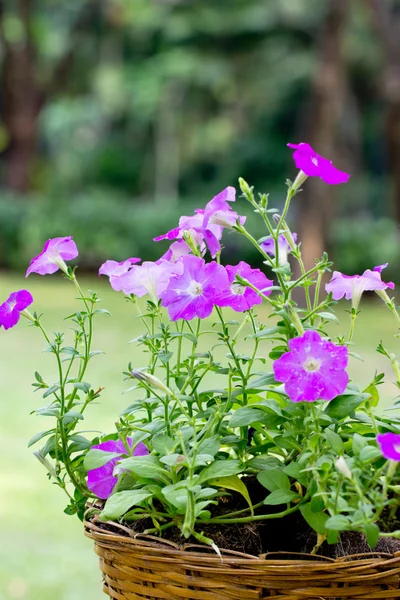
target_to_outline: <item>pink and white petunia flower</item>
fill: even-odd
[[[156,262],[145,261],[140,266],[135,266],[127,272],[121,275],[118,283],[125,294],[133,294],[139,297],[149,295],[152,301],[156,302],[167,288],[171,278],[182,273],[183,267],[181,260],[174,263],[165,260],[161,260]]]
[[[12,293],[4,303],[0,305],[0,327],[3,326],[7,330],[15,326],[18,322],[20,318],[20,314],[29,306],[33,303],[33,298],[29,291],[25,290],[21,290]]]
[[[328,293],[332,293],[333,300],[339,300],[344,297],[348,300],[352,299],[352,306],[357,309],[363,292],[368,291],[374,291],[379,292],[389,288],[393,290],[395,286],[393,282],[386,283],[382,281],[381,275],[383,269],[387,267],[387,263],[376,267],[372,272],[369,268],[361,275],[347,276],[335,270],[332,276],[331,281],[326,284],[325,288]]]
[[[127,449],[121,440],[110,440],[93,446],[90,448],[100,450],[106,453],[119,453],[119,456],[112,459],[102,466],[88,471],[87,485],[91,492],[101,499],[107,499],[112,493],[119,479],[115,475],[115,470],[120,460],[128,456]],[[149,454],[147,447],[141,442],[134,448],[133,456],[143,456]],[[132,438],[127,438],[128,445],[132,448]]]
[[[227,288],[229,284],[227,272],[224,267],[215,262],[207,263],[201,258],[196,256],[188,255],[181,259],[183,270],[181,274],[171,279],[170,283],[165,291],[162,295],[162,304],[167,307],[170,318],[174,321],[181,319],[190,320],[197,316],[202,319],[208,317],[212,312],[216,295],[221,291]]]
[[[349,379],[346,369],[348,364],[348,350],[346,346],[339,346],[321,337],[319,333],[313,330],[307,330],[302,336],[289,340],[289,350],[273,363],[273,368],[276,380],[285,384],[285,390],[290,399],[294,402],[306,401],[311,402],[321,399],[328,401],[343,393],[347,386]]]
[[[98,273],[100,277],[100,275],[104,275],[108,276],[112,288],[116,291],[121,291],[121,285],[120,278],[123,274],[128,272],[132,267],[134,265],[142,260],[139,258],[130,258],[124,261],[119,262],[112,260],[108,260],[104,263],[101,266]]]
[[[293,154],[293,158],[296,166],[305,176],[312,177],[320,177],[325,183],[333,185],[345,183],[349,180],[350,175],[336,168],[332,163],[332,162],[316,153],[314,149],[307,143],[293,144],[288,143],[287,146],[295,150]]]
[[[249,287],[235,282],[237,274],[248,281],[263,294],[269,296],[272,290],[273,281],[268,279],[259,269],[253,269],[242,260],[237,266],[227,266],[226,270],[229,282],[229,286],[225,289],[218,292],[215,297],[214,302],[217,306],[225,307],[229,307],[238,312],[243,312],[253,307],[262,303],[262,297],[255,291]]]
[[[31,260],[30,265],[26,273],[26,277],[34,272],[41,275],[52,274],[56,272],[59,269],[66,273],[67,269],[66,261],[72,260],[78,256],[78,250],[72,236],[49,239],[45,244],[42,252]]]

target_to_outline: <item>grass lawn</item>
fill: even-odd
[[[62,514],[66,503],[61,491],[48,484],[43,467],[33,458],[31,449],[27,449],[27,440],[36,432],[47,428],[47,422],[29,414],[31,410],[46,403],[31,388],[34,370],[38,370],[47,381],[55,378],[51,354],[41,354],[44,344],[39,331],[27,326],[24,319],[14,331],[0,331],[0,465],[1,480],[0,511],[0,600],[102,600],[101,579],[91,541],[84,537],[81,524],[77,519]],[[103,401],[96,414],[91,410],[84,428],[106,430],[112,429],[115,418],[129,402],[129,396],[122,395],[125,385],[121,374],[129,361],[140,367],[144,362],[134,345],[126,343],[140,333],[138,320],[134,319],[133,308],[107,286],[106,281],[94,279],[81,282],[83,288],[93,288],[100,291],[104,301],[101,306],[109,309],[114,317],[99,316],[94,348],[107,351],[93,360],[92,368],[86,379],[96,386],[104,386]],[[399,348],[399,341],[394,338],[395,324],[392,316],[381,303],[364,301],[363,310],[357,322],[354,351],[364,357],[364,362],[351,358],[350,372],[360,385],[366,385],[376,370],[387,373],[388,381],[380,388],[384,404],[389,405],[396,390],[391,382],[393,378],[388,364],[384,357],[373,351],[381,339],[391,352]],[[72,287],[60,277],[39,277],[31,276],[27,285],[35,298],[35,310],[45,313],[44,322],[49,331],[67,330],[62,318],[71,312],[74,295]],[[5,299],[9,293],[25,285],[22,277],[0,275],[0,298]],[[332,336],[347,333],[349,315],[344,314],[344,306],[338,309],[343,320],[341,326],[331,325]],[[259,348],[267,356],[269,347],[266,343]]]

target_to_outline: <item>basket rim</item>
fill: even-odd
[[[100,521],[93,516],[90,520],[84,519],[84,534],[101,546],[123,547],[127,549],[135,549],[143,553],[149,552],[160,554],[167,552],[170,557],[185,557],[192,559],[197,558],[206,563],[215,562],[219,563],[225,559],[238,565],[252,564],[256,563],[274,565],[292,565],[314,567],[332,568],[353,562],[357,565],[357,569],[378,563],[383,567],[400,567],[400,551],[393,554],[378,552],[355,554],[337,558],[333,558],[309,554],[283,551],[265,553],[257,556],[220,548],[220,556],[208,545],[184,543],[180,544],[154,536],[142,533],[138,533],[127,527],[118,523],[110,521]],[[101,523],[102,527],[97,526],[97,522]],[[291,559],[282,557],[294,557]]]

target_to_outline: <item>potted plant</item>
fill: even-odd
[[[288,209],[308,177],[319,177],[329,184],[345,183],[349,177],[305,143],[292,146],[299,174],[290,182],[282,214],[270,207],[267,194],[256,197],[246,181],[239,179],[242,195],[265,224],[266,236],[257,241],[246,227],[246,219],[232,209],[236,189],[226,188],[192,216],[182,216],[177,228],[155,239],[172,241],[166,253],[155,263],[132,258],[119,263],[108,259],[98,273],[108,276],[113,289],[124,294],[143,324],[143,334],[134,341],[145,352],[147,366],[132,361],[125,373],[133,399],[110,432],[92,439],[79,430],[88,410],[93,410],[103,390],[87,382],[88,367],[99,353],[92,349],[95,321],[105,313],[95,292],[81,290],[74,268],[66,264],[79,255],[72,237],[50,239],[30,264],[27,273],[52,274],[59,270],[76,287],[78,309],[66,317],[73,333],[49,335],[40,314],[27,310],[34,300],[27,290],[16,291],[0,308],[0,324],[8,330],[23,316],[40,330],[57,369],[50,383],[36,373],[34,387],[42,392],[45,403],[35,414],[53,418],[53,427],[35,435],[28,445],[41,444],[35,455],[47,470],[49,479],[68,495],[67,513],[83,519],[86,534],[94,540],[103,573],[105,592],[114,599],[160,598],[212,600],[275,598],[288,600],[324,598],[400,598],[399,503],[400,419],[385,416],[377,409],[382,375],[374,375],[365,390],[349,379],[347,369],[362,292],[375,291],[393,314],[398,329],[400,318],[389,292],[395,286],[382,280],[383,265],[351,277],[335,271],[322,291],[324,275],[332,269],[326,253],[306,271],[299,241],[287,224]],[[223,266],[221,240],[225,228],[245,237],[260,252],[267,274],[245,263]],[[333,305],[344,296],[350,303],[349,334],[333,338],[327,327],[335,317]],[[391,362],[396,385],[400,388],[400,369],[397,358],[380,345],[377,350]],[[268,321],[257,314],[262,302],[268,305]],[[301,308],[292,298],[295,291],[305,299]]]

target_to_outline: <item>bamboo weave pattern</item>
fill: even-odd
[[[304,555],[293,555],[292,561],[283,553],[268,554],[257,557],[231,551],[222,551],[222,558],[203,546],[187,545],[182,548],[171,542],[133,532],[126,527],[111,524],[124,531],[125,535],[101,528],[92,522],[85,522],[85,534],[94,540],[104,581],[104,592],[114,600],[183,600],[262,600],[272,598],[276,600],[387,600],[400,597],[400,552],[394,555],[386,554],[355,555],[334,560]]]

